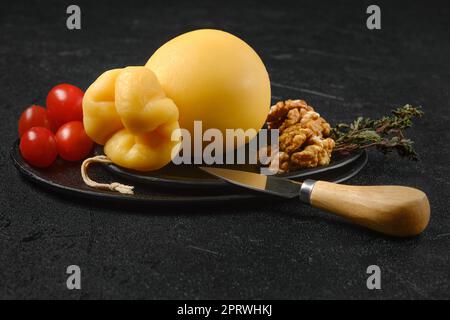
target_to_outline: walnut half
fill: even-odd
[[[275,154],[271,155],[271,161],[269,167],[273,170],[278,167],[278,172],[287,172],[291,170],[302,168],[309,168],[327,165],[330,163],[332,153],[335,143],[333,139],[329,137],[331,132],[331,126],[325,119],[303,100],[288,100],[281,101],[272,106],[267,119],[268,129],[279,129],[280,133],[279,144],[279,151]]]

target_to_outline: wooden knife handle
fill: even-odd
[[[388,235],[400,237],[406,237],[418,235],[427,227],[430,217],[430,206],[426,194],[419,190],[414,188],[399,186],[357,186],[343,185],[321,181],[316,182],[307,179],[305,187],[309,187],[309,201],[312,206],[334,213],[352,222],[368,228]]]

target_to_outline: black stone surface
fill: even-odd
[[[65,26],[67,1],[2,1],[0,5],[0,95],[1,99],[0,210],[0,298],[283,298],[287,299],[310,298],[450,298],[450,267],[449,157],[450,13],[446,2],[377,2],[382,8],[382,30],[370,31],[365,27],[367,1],[303,2],[164,1],[160,2],[78,2],[82,9],[82,31],[68,31]],[[258,51],[270,72],[274,98],[304,98],[333,123],[350,120],[359,115],[375,117],[388,113],[392,108],[408,103],[422,105],[427,115],[410,130],[422,160],[416,163],[371,152],[369,164],[351,183],[359,185],[374,184],[399,184],[420,188],[428,194],[432,209],[432,220],[424,235],[411,239],[391,239],[350,225],[317,210],[295,203],[257,204],[196,207],[152,207],[136,209],[101,205],[56,196],[24,180],[13,166],[7,151],[16,138],[17,120],[22,110],[31,103],[44,103],[47,91],[56,83],[69,82],[85,88],[104,70],[127,65],[142,65],[159,45],[179,34],[196,28],[217,28],[229,31],[243,38]],[[82,291],[66,290],[66,267],[73,263],[82,268]],[[366,268],[373,263],[381,267],[383,290],[371,291],[366,288]]]

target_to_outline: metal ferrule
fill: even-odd
[[[300,191],[300,200],[308,204],[311,204],[311,194],[313,189],[316,182],[315,180],[307,179],[302,184]]]

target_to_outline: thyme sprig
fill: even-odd
[[[379,119],[374,119],[359,117],[350,124],[340,123],[333,129],[331,134],[336,144],[334,151],[342,153],[348,153],[352,151],[374,147],[384,153],[387,153],[396,150],[400,156],[406,157],[412,160],[417,160],[418,155],[413,147],[414,142],[405,136],[404,130],[413,125],[413,119],[423,116],[423,112],[420,107],[414,107],[408,104],[392,111],[392,115],[383,117]]]

